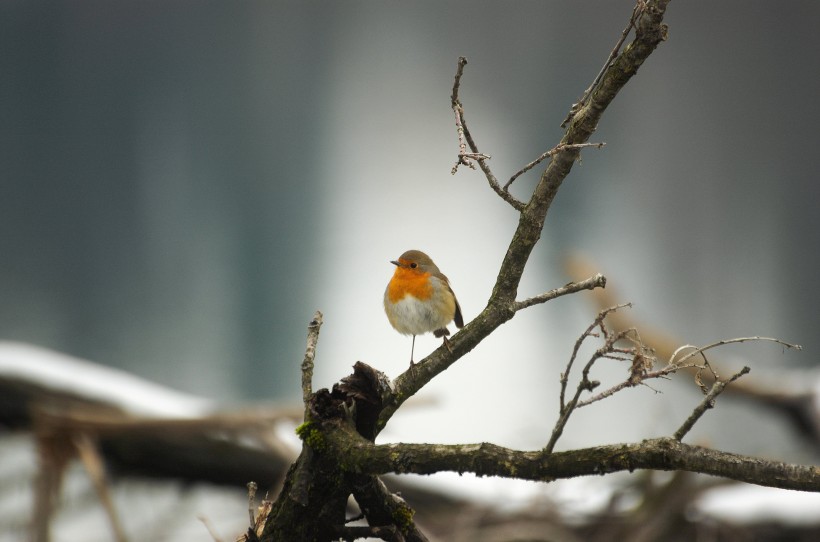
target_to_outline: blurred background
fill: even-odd
[[[622,31],[634,4],[630,2],[196,2],[2,1],[0,11],[0,340],[31,343],[126,371],[228,407],[258,402],[299,403],[299,376],[307,325],[316,309],[324,312],[314,387],[330,387],[359,359],[394,377],[407,368],[411,340],[394,332],[383,315],[382,296],[396,257],[410,247],[426,251],[449,277],[468,321],[483,309],[518,216],[490,190],[481,174],[464,168],[450,175],[458,149],[450,98],[458,55],[469,58],[460,93],[470,129],[501,181],[559,141],[566,113],[594,78]],[[666,15],[670,35],[608,109],[593,140],[608,143],[602,150],[587,149],[559,193],[518,294],[521,299],[567,283],[566,258],[579,255],[605,275],[620,301],[633,301],[632,317],[688,343],[702,344],[736,336],[767,335],[804,345],[801,353],[766,344],[728,348],[715,355],[731,367],[747,363],[758,378],[784,379],[784,372],[816,369],[820,300],[814,274],[820,265],[820,166],[815,158],[820,122],[820,43],[818,2],[672,2]],[[395,417],[384,440],[449,442],[486,441],[533,450],[542,447],[557,416],[558,378],[576,339],[598,311],[586,293],[521,312],[422,392],[432,402]],[[661,395],[643,387],[578,413],[558,449],[670,434],[700,399],[691,378],[681,375],[676,382],[657,382]],[[817,457],[772,414],[728,401],[697,425],[692,438],[734,451],[809,463]],[[538,177],[534,174],[517,179],[512,192],[525,200]],[[417,360],[441,344],[427,335],[416,340]],[[623,379],[626,367],[603,368],[600,378]]]

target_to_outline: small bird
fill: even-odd
[[[432,331],[435,337],[443,337],[445,345],[449,346],[446,336],[450,334],[446,326],[453,320],[458,329],[464,325],[460,306],[446,276],[441,272],[428,255],[418,250],[408,250],[392,263],[397,267],[385,291],[384,298],[385,312],[392,327],[402,334],[413,336],[411,351],[411,367],[414,363],[413,358],[415,336]]]

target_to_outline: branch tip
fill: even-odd
[[[673,438],[680,442],[707,410],[714,407],[717,396],[721,394],[728,384],[749,373],[751,368],[744,366],[743,369],[725,381],[716,380],[709,391],[699,405],[694,409],[692,413],[684,422],[678,430],[674,433]]]
[[[579,292],[585,290],[593,290],[599,288],[605,288],[606,284],[606,277],[599,273],[580,282],[570,282],[563,286],[525,300],[515,302],[512,309],[516,312],[534,305],[543,303],[565,295]]]
[[[301,383],[303,399],[306,409],[310,398],[312,394],[312,381],[316,348],[319,336],[319,332],[323,322],[323,314],[317,310],[308,325],[308,333],[304,359],[301,365],[302,377]]]
[[[595,143],[565,144],[560,144],[545,152],[537,158],[523,167],[511,177],[503,187],[503,190],[507,191],[513,182],[520,176],[533,168],[547,158],[550,158],[560,153],[570,151],[579,150],[586,147],[594,147],[599,149],[605,146],[606,142],[597,142]]]

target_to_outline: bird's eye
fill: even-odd
[[[414,262],[410,264],[410,268],[416,269],[415,268],[417,267],[417,263]]]

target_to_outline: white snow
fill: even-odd
[[[16,342],[0,341],[0,379],[18,380],[49,389],[68,393],[117,406],[129,413],[147,416],[185,418],[199,417],[212,411],[212,404],[206,399],[183,393],[140,378],[131,374],[37,346]]]

